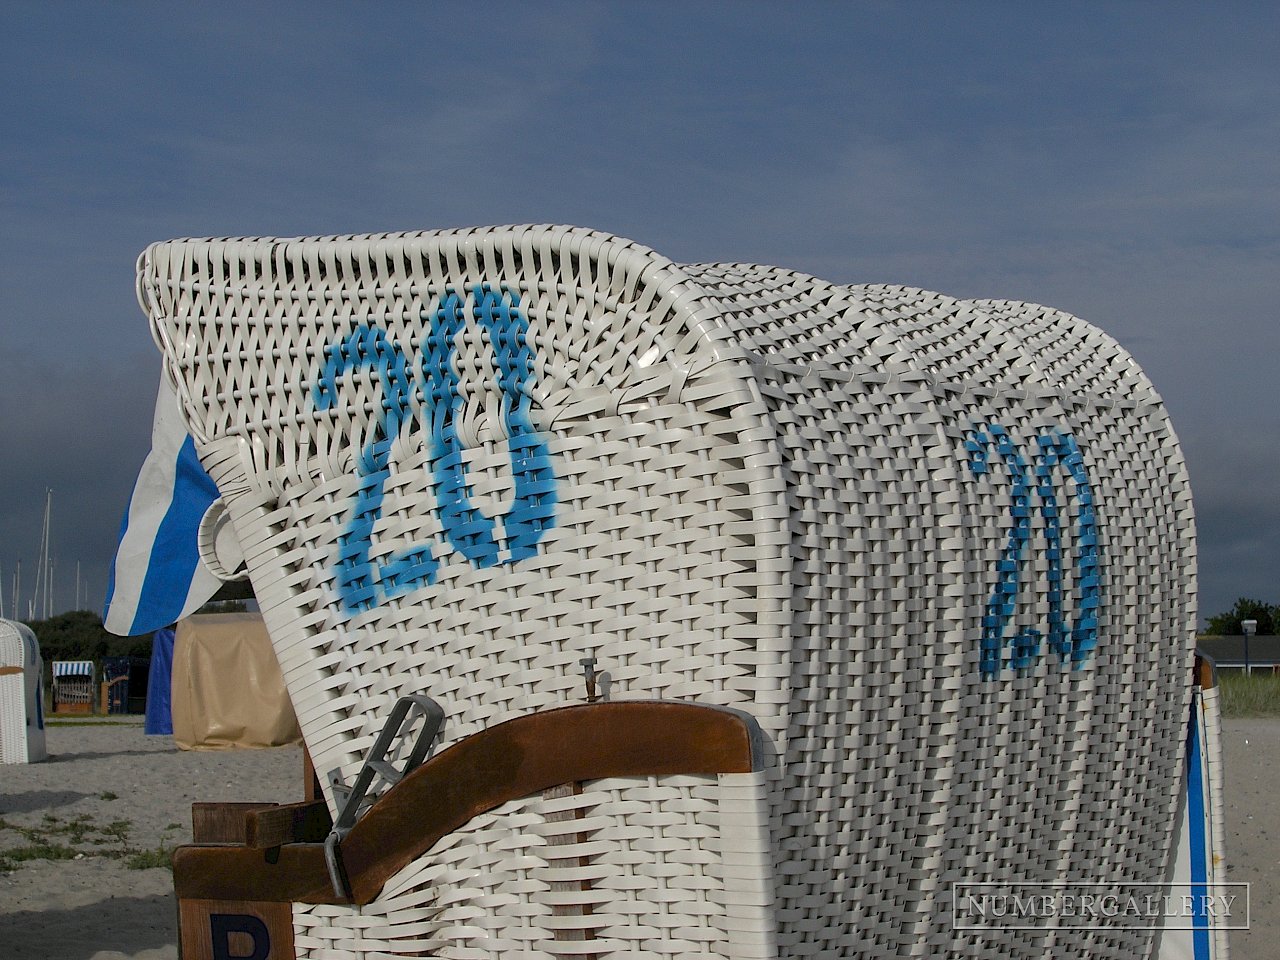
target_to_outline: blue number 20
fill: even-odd
[[[439,566],[430,544],[416,545],[377,564],[370,559],[372,529],[381,515],[384,487],[390,476],[390,448],[405,426],[416,422],[415,406],[426,423],[434,495],[445,537],[453,548],[479,569],[534,556],[538,541],[555,524],[556,482],[546,443],[530,421],[530,395],[535,378],[534,359],[527,341],[528,328],[515,294],[483,285],[475,290],[470,302],[471,315],[487,336],[495,356],[504,422],[514,482],[513,502],[501,519],[507,558],[502,559],[496,523],[472,503],[463,446],[456,430],[462,407],[458,375],[454,368],[455,339],[466,323],[467,301],[450,290],[426,317],[431,323],[420,368],[413,371],[402,348],[379,327],[363,325],[324,351],[325,361],[313,393],[318,410],[331,409],[337,402],[339,376],[368,366],[376,371],[382,390],[381,409],[357,461],[358,481],[335,558],[337,591],[343,609],[351,613],[370,609],[415,587],[435,582]]]
[[[1031,539],[1032,498],[1039,499],[1039,510],[1044,524],[1048,572],[1048,645],[1075,668],[1081,667],[1097,643],[1101,577],[1097,523],[1092,489],[1079,447],[1071,434],[1057,431],[1037,437],[1038,454],[1033,467],[1002,425],[975,425],[965,441],[970,471],[976,477],[988,474],[987,452],[993,444],[1007,470],[1011,482],[1009,538],[998,563],[996,581],[986,607],[981,638],[980,669],[984,677],[996,677],[1004,662],[1005,631],[1014,613],[1018,597],[1024,549]],[[1079,608],[1074,625],[1068,631],[1064,613],[1061,519],[1054,483],[1055,468],[1065,468],[1071,477],[1078,506],[1078,525],[1076,533],[1076,584]],[[1015,634],[1010,665],[1016,669],[1028,668],[1039,651],[1042,632],[1028,627]]]

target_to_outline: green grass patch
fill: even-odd
[[[40,842],[33,844],[0,850],[0,870],[11,871],[20,863],[35,860],[72,860],[82,851],[58,843]]]
[[[1280,675],[1256,673],[1251,675],[1223,672],[1219,676],[1222,715],[1227,718],[1280,717]]]
[[[169,845],[147,850],[137,848],[129,843],[132,822],[128,820],[115,820],[100,825],[86,815],[65,819],[53,814],[44,814],[39,826],[25,826],[0,818],[0,830],[16,831],[23,839],[23,844],[0,850],[0,872],[11,872],[23,863],[35,860],[66,860],[95,857],[122,861],[130,869],[171,868],[173,848]]]
[[[134,852],[124,858],[125,865],[130,869],[138,870],[156,868],[172,869],[172,860],[173,848],[159,847],[151,850],[142,850]]]

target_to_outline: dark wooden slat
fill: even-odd
[[[309,752],[304,742],[303,747],[303,765],[304,801],[323,801],[323,793]]]
[[[193,840],[197,843],[216,843],[245,844],[247,834],[247,817],[251,812],[273,809],[277,804],[271,803],[237,802],[220,803],[208,802],[197,802],[192,805]]]
[[[274,847],[289,843],[322,843],[332,827],[332,818],[323,800],[274,806],[268,809],[249,812],[246,817],[244,845],[258,849]]]
[[[355,826],[340,848],[356,904],[372,901],[390,877],[470,819],[505,802],[573,782],[620,776],[743,773],[760,768],[762,737],[753,719],[738,711],[681,702],[634,701],[583,705],[529,714],[501,723],[455,744],[428,761],[385,794]],[[271,851],[223,847],[182,847],[174,856],[175,889],[180,899],[291,901],[314,903],[345,903],[331,892],[321,844],[290,844]]]
[[[1209,657],[1197,654],[1194,663],[1194,670],[1195,680],[1202,690],[1212,689],[1215,685],[1214,662]]]
[[[349,899],[336,897],[332,890],[325,862],[323,844],[290,844],[269,851],[245,847],[188,845],[176,848],[173,857],[174,887],[178,900],[240,900],[254,902],[300,902],[318,904],[350,903]]]

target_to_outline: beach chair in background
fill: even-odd
[[[45,734],[43,700],[43,661],[37,639],[29,627],[20,622],[0,619],[0,763],[11,764],[45,761],[47,756]]]
[[[98,700],[98,689],[95,683],[96,669],[93,660],[54,660],[52,664],[51,702],[53,714],[93,714]]]
[[[575,227],[512,227],[364,237],[175,241],[152,246],[139,258],[138,294],[163,354],[168,395],[217,502],[190,524],[201,563],[248,573],[319,780],[316,802],[295,807],[202,809],[197,841],[174,856],[185,954],[290,957],[1169,957],[1170,936],[1148,926],[970,923],[957,914],[958,890],[987,883],[1018,893],[1051,885],[1169,879],[1188,808],[1193,709],[1207,699],[1194,671],[1195,553],[1191,495],[1180,451],[1157,393],[1123,348],[1075,316],[1028,303],[959,300],[904,286],[838,286],[790,270],[746,264],[678,265],[635,243]],[[1201,922],[1206,949],[1225,950],[1224,934]]]

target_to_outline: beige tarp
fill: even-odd
[[[275,746],[301,741],[301,733],[260,613],[225,613],[196,615],[177,623],[172,676],[172,717],[175,742],[182,749],[220,749]]]

